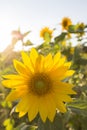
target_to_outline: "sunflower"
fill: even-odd
[[[31,121],[37,116],[38,112],[40,116],[43,121],[44,122],[45,122],[47,118],[51,121],[54,119],[56,112],[61,111],[59,112],[65,113],[66,111],[66,107],[65,102],[71,102],[72,100],[72,98],[70,98],[70,94],[75,94],[75,93],[72,88],[73,88],[73,85],[69,83],[63,82],[65,78],[66,78],[72,75],[74,72],[73,70],[69,70],[69,68],[71,64],[71,62],[66,62],[66,58],[61,56],[60,52],[59,52],[52,57],[53,56],[49,53],[48,55],[44,56],[40,54],[35,50],[37,49],[32,48],[29,57],[25,52],[21,52],[23,62],[22,62],[15,60],[13,62],[15,68],[17,72],[17,74],[4,75],[3,78],[5,78],[2,82],[2,84],[8,88],[11,88],[12,90],[8,96],[6,97],[7,101],[12,101],[16,100],[19,102],[16,107],[16,112],[19,112],[19,117],[21,117],[28,113],[29,121]]]
[[[68,27],[73,24],[72,23],[72,22],[70,18],[66,17],[65,16],[62,20],[61,24],[62,26],[62,30],[68,30]]]
[[[47,27],[44,27],[40,32],[40,37],[42,37],[44,39],[47,34],[48,34],[51,39],[52,37],[53,30],[51,30]]]

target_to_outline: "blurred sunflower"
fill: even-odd
[[[16,112],[19,112],[19,118],[27,113],[28,113],[29,121],[32,121],[36,116],[39,113],[42,120],[45,122],[47,118],[51,121],[53,121],[54,118],[56,113],[56,110],[62,112],[62,113],[66,112],[66,107],[65,102],[70,102],[73,100],[70,98],[70,94],[75,94],[75,93],[72,88],[73,88],[73,85],[72,84],[63,82],[63,78],[64,79],[72,75],[74,72],[73,70],[69,70],[71,63],[72,62],[66,62],[65,63],[66,59],[65,57],[61,57],[61,55],[59,52],[52,57],[52,56],[50,53],[46,56],[44,56],[40,54],[35,50],[37,49],[32,48],[32,49],[29,56],[24,52],[21,52],[23,63],[19,61],[15,60],[13,61],[15,69],[16,67],[17,74],[13,74],[2,76],[5,78],[2,82],[2,84],[8,88],[11,88],[12,90],[8,96],[7,97],[7,101],[19,100],[19,102],[16,107]]]
[[[44,27],[40,32],[40,38],[41,36],[44,40],[47,34],[48,36],[48,37],[52,38],[52,36],[53,30],[51,30],[47,27]]]
[[[62,20],[61,24],[62,26],[62,30],[68,30],[68,27],[73,24],[72,23],[72,22],[70,18],[66,17],[65,16]]]

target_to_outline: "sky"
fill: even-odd
[[[87,23],[87,0],[0,0],[0,52],[4,50],[11,42],[12,37],[11,34],[12,30],[17,30],[19,27],[22,33],[23,33],[30,30],[32,32],[28,35],[28,39],[32,41],[35,44],[37,44],[41,42],[41,39],[39,35],[40,30],[44,27],[47,26],[51,28],[57,28],[61,25],[58,24],[60,23],[62,18],[64,17],[68,17],[71,18],[71,19],[74,24],[78,22],[82,22]]]

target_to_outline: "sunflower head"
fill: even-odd
[[[40,54],[33,48],[30,53],[30,55],[28,55],[24,52],[21,53],[22,58],[23,62],[22,62],[15,60],[13,62],[15,68],[17,72],[16,74],[12,74],[3,76],[5,78],[2,82],[2,84],[8,88],[11,88],[12,91],[10,93],[7,97],[6,100],[11,101],[17,100],[19,102],[16,107],[16,112],[19,112],[19,118],[27,113],[28,113],[29,121],[31,121],[37,116],[38,112],[40,116],[43,121],[44,122],[45,122],[47,118],[51,121],[53,121],[54,118],[57,111],[59,111],[63,113],[67,111],[65,102],[71,102],[72,100],[73,99],[69,96],[72,94],[76,94],[75,93],[72,88],[73,88],[73,85],[69,83],[63,82],[65,78],[70,77],[74,72],[73,70],[69,70],[70,66],[71,66],[71,62],[66,62],[66,58],[61,56],[61,53],[59,52],[53,56],[50,54],[49,54],[46,56],[44,56]]]
[[[52,38],[52,36],[53,30],[51,30],[47,27],[44,27],[40,32],[40,37],[41,37],[45,40],[46,37]]]
[[[65,16],[62,20],[61,24],[62,26],[62,30],[68,30],[68,27],[73,24],[72,23],[72,22],[70,18],[66,17]]]

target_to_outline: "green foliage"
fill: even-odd
[[[51,122],[48,120],[44,123],[40,120],[42,119],[39,119],[38,124],[38,130],[65,130],[64,127],[64,121],[62,119],[62,115],[57,113],[57,114],[53,122]]]
[[[57,43],[58,45],[59,42],[64,40],[66,35],[68,34],[64,32],[62,32],[59,36],[55,37],[55,43]]]

